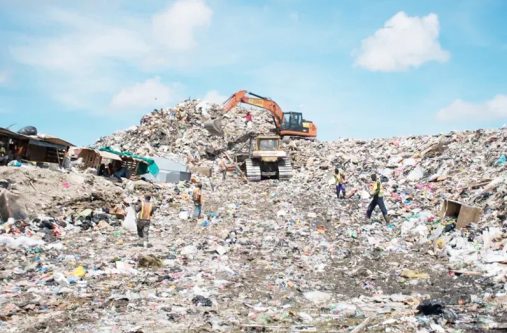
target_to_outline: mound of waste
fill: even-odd
[[[155,111],[143,117],[139,125],[101,139],[94,145],[115,147],[145,156],[178,155],[192,164],[215,169],[209,176],[197,175],[193,181],[176,184],[155,184],[137,179],[114,182],[76,169],[67,173],[31,168],[0,167],[1,200],[15,200],[22,214],[0,225],[0,332],[157,332],[318,331],[349,332],[500,332],[507,327],[507,158],[507,129],[483,130],[434,135],[367,140],[340,139],[332,142],[293,140],[281,144],[294,163],[294,176],[288,181],[269,180],[248,183],[237,168],[223,180],[215,158],[234,155],[244,134],[268,134],[273,127],[269,113],[255,110],[253,125],[245,125],[242,108],[225,114],[218,106],[207,106],[197,101],[186,101],[173,108]],[[133,203],[145,194],[150,194],[156,209],[149,235],[150,247],[144,248],[137,235]],[[364,214],[371,199],[368,187],[372,172],[382,179],[384,198],[391,220],[387,225],[377,210],[369,221]],[[197,181],[203,184],[203,218],[192,220],[192,192]],[[333,175],[335,168],[342,169],[346,177],[346,199],[337,199]],[[224,137],[212,136],[204,127],[205,122],[218,117],[224,126]]]

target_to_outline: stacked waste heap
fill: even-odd
[[[181,103],[170,109],[155,110],[142,118],[139,125],[100,139],[95,143],[94,147],[113,146],[142,155],[151,156],[164,156],[168,153],[178,154],[185,158],[191,156],[198,161],[213,152],[227,146],[228,142],[236,140],[247,132],[254,134],[268,134],[272,128],[271,117],[268,112],[259,110],[251,111],[253,115],[253,125],[246,127],[244,117],[246,113],[245,109],[238,108],[227,112],[217,105],[212,105],[194,100]],[[212,136],[204,127],[204,123],[212,119],[220,119],[224,130],[224,137]]]
[[[39,182],[35,168],[20,172],[0,167],[0,173],[18,197],[26,192],[36,205],[26,205],[28,216],[24,221],[3,223],[0,240],[0,331],[13,332],[153,332],[320,331],[351,332],[500,332],[507,327],[507,238],[506,205],[507,187],[507,130],[483,130],[442,135],[368,140],[339,140],[332,142],[296,140],[283,144],[294,163],[295,175],[288,181],[269,180],[246,184],[241,174],[230,173],[224,181],[219,173],[203,178],[204,217],[191,221],[193,184],[157,185],[139,180],[105,185],[104,179],[74,171],[69,174],[48,171]],[[142,155],[189,154],[198,165],[212,165],[212,160],[226,152],[232,156],[236,147],[229,144],[248,131],[243,120],[244,110],[231,111],[221,123],[226,124],[224,139],[210,136],[202,126],[205,121],[224,115],[218,107],[204,108],[196,101],[187,101],[172,109],[154,112],[144,117],[139,126],[101,139],[96,146],[116,146]],[[150,233],[151,248],[143,248],[127,225],[128,203],[145,194],[151,194],[157,209]],[[372,172],[383,176],[384,197],[392,219],[387,225],[377,211],[370,221],[364,215],[370,199],[367,189]],[[479,219],[460,229],[455,216],[444,216],[440,210],[443,200],[452,200],[480,209]],[[347,198],[337,200],[332,177],[336,165],[345,171]],[[273,126],[268,114],[261,111],[254,112],[253,133],[267,133]]]

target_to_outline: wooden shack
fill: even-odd
[[[51,136],[35,135],[25,135],[14,132],[4,128],[0,128],[0,140],[3,144],[7,155],[12,159],[24,160],[28,161],[39,162],[56,163],[61,164],[62,161],[66,152],[73,144],[59,138]]]
[[[82,147],[73,147],[69,150],[69,154],[72,160],[77,160],[81,159],[82,167],[86,169],[89,168],[99,168],[101,161],[101,155],[95,150],[90,148]]]

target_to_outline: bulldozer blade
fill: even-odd
[[[217,120],[210,120],[204,123],[204,126],[205,128],[210,134],[218,136],[223,136],[224,134],[223,129],[221,123],[219,119],[215,119]]]

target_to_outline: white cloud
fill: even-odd
[[[192,48],[196,46],[195,35],[196,30],[200,28],[206,27],[211,23],[212,11],[203,0],[178,0],[169,7],[165,11],[154,16],[152,22],[153,33],[158,42],[170,49],[184,51]]]
[[[129,87],[121,89],[118,93],[114,95],[110,103],[110,110],[113,112],[120,112],[145,111],[149,109],[159,108],[166,106],[173,101],[174,92],[170,87],[161,83],[159,78],[155,77]]]
[[[448,106],[440,110],[437,114],[437,119],[441,121],[470,120],[489,120],[507,118],[507,95],[498,95],[493,98],[482,103],[470,103],[457,99]]]
[[[448,60],[450,56],[449,52],[443,49],[440,44],[438,39],[440,30],[438,16],[432,13],[423,17],[411,17],[403,12],[399,12],[388,20],[383,27],[378,30],[371,36],[362,41],[360,50],[356,58],[356,64],[371,71],[401,71],[417,67],[427,62],[432,61],[444,62]]]
[[[59,10],[51,10],[48,14],[48,20],[61,26],[65,32],[59,35],[47,38],[31,39],[27,45],[12,47],[11,50],[16,60],[22,63],[50,70],[80,72],[87,72],[100,66],[127,61],[139,67],[143,66],[147,58],[165,58],[165,65],[168,57],[174,56],[174,51],[181,51],[188,50],[196,46],[195,34],[197,29],[208,26],[211,21],[212,11],[203,0],[178,0],[165,10],[152,16],[150,20],[139,20],[134,17],[124,17],[123,23],[115,24],[80,15],[75,12]]]
[[[212,91],[208,91],[204,97],[201,100],[208,103],[221,104],[226,101],[226,100],[228,97],[221,95],[218,91],[214,90],[210,90]]]
[[[141,32],[137,30],[132,26],[119,26],[103,23],[95,19],[77,15],[76,13],[57,10],[48,13],[48,19],[59,24],[65,33],[52,37],[29,39],[27,45],[11,47],[11,51],[16,61],[42,69],[72,75],[83,73],[88,73],[92,70],[96,70],[116,62],[137,60],[138,61],[144,57],[150,47],[143,37]]]
[[[189,51],[197,45],[196,31],[211,24],[212,11],[203,0],[176,0],[172,5],[150,17],[133,16],[122,13],[122,22],[108,21],[105,12],[103,16],[84,15],[77,11],[67,11],[53,8],[45,12],[48,24],[58,27],[58,32],[51,36],[37,37],[26,36],[22,43],[10,47],[10,51],[15,61],[33,67],[44,76],[44,87],[52,98],[71,108],[96,110],[98,105],[92,105],[99,99],[106,99],[122,88],[125,78],[135,73],[159,70],[170,65],[176,66],[188,62]],[[119,70],[126,65],[130,68],[129,73]]]

